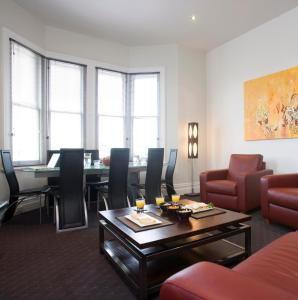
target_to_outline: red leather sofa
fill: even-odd
[[[161,287],[160,296],[160,300],[247,300],[291,300],[298,299],[298,232],[292,232],[281,237],[259,251],[232,269],[227,268],[213,263],[202,262],[185,269],[166,280]]]
[[[232,154],[230,160],[229,168],[227,169],[206,171],[200,174],[200,186],[201,200],[206,203],[211,202],[217,206],[224,208],[241,212],[245,212],[260,207],[260,178],[263,176],[273,174],[272,170],[266,170],[262,155],[258,154]]]
[[[286,225],[293,228],[298,229],[298,174],[283,174],[281,175],[276,175],[266,176],[261,179],[261,208],[263,217],[269,220]],[[298,292],[298,286],[297,289]]]

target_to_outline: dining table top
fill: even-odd
[[[40,166],[21,167],[16,170],[29,173],[31,173],[36,177],[38,178],[43,177],[58,177],[60,172],[60,168],[58,167],[50,168],[45,165],[44,166],[40,165]],[[84,167],[84,174],[87,175],[92,175],[96,174],[101,175],[108,175],[109,173],[109,166],[106,166],[102,164],[100,166],[96,166],[92,165],[87,167]],[[147,163],[141,162],[129,162],[129,172],[138,172],[145,171],[147,167]]]

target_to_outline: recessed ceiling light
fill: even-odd
[[[196,21],[196,16],[194,15],[192,15],[191,18],[192,21]]]

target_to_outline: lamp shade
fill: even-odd
[[[188,123],[188,158],[194,159],[192,158],[198,158],[198,123],[194,122],[190,122],[192,123]]]

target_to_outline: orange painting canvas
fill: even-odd
[[[293,138],[298,138],[298,66],[290,69],[286,70],[259,78],[247,81],[244,84],[245,135],[245,140],[261,140],[270,139]]]

